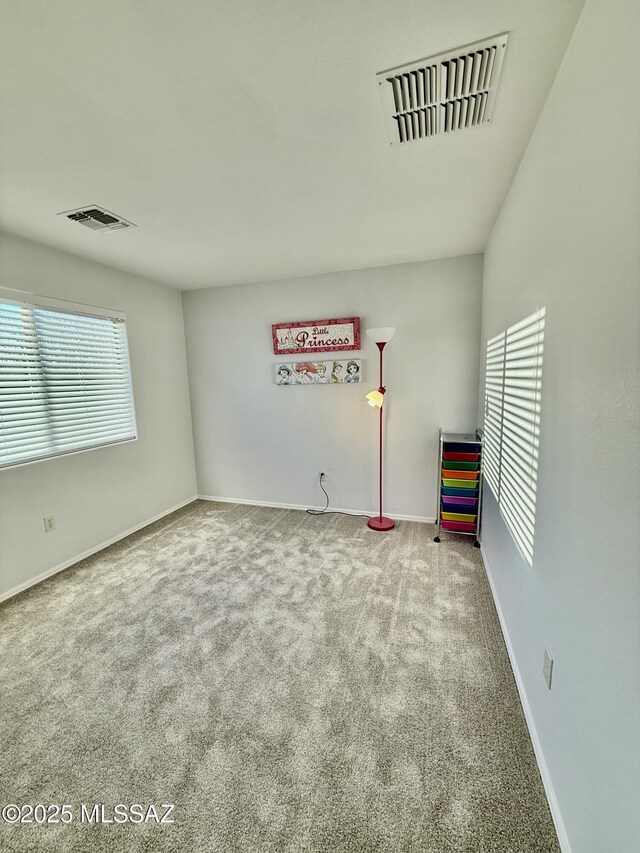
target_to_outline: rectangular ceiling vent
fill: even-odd
[[[91,205],[83,208],[62,212],[58,215],[66,216],[70,221],[77,222],[95,231],[112,231],[132,227],[136,227],[134,223],[128,221],[123,218],[95,205]]]
[[[450,132],[467,129],[490,122],[508,35],[504,33],[436,56],[378,73],[377,77],[390,143],[394,145],[411,142]]]

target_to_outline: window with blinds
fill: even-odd
[[[545,309],[543,308],[488,341],[486,355],[483,475],[497,499],[502,516],[519,549],[529,565],[533,564],[540,423],[542,370],[545,320]]]
[[[137,438],[125,321],[123,315],[97,313],[98,309],[72,306],[74,310],[56,307],[53,301],[44,300],[42,304],[4,299],[0,292],[0,468],[130,440]]]

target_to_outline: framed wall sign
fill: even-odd
[[[280,363],[274,365],[274,378],[277,385],[307,385],[349,383],[359,383],[364,379],[363,370],[364,362],[358,359],[340,359],[329,361],[315,361]]]
[[[360,318],[357,317],[272,324],[273,351],[275,355],[320,352],[355,350],[360,350]]]

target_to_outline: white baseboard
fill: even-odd
[[[490,567],[485,550],[481,543],[481,552],[487,577],[511,664],[538,766],[549,805],[562,853],[572,853],[571,847],[551,778],[537,731],[526,691],[513,648],[502,609],[499,601]]]
[[[305,510],[310,509],[319,511],[325,508],[322,506],[310,506],[276,502],[244,499],[205,495],[197,495],[200,500],[255,506],[297,510]],[[427,523],[434,524],[436,519],[432,517],[425,517],[392,513],[392,517],[396,520],[403,520],[421,523]],[[372,517],[378,515],[379,510],[359,510],[338,508],[330,506],[328,511],[341,512]]]
[[[164,517],[189,504],[198,499],[196,495],[130,528],[54,567],[45,571],[15,587],[0,594],[0,602],[6,600],[52,576],[82,560],[96,553]]]

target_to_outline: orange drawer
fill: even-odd
[[[478,478],[478,471],[449,470],[443,468],[442,473],[442,478],[477,480]]]

